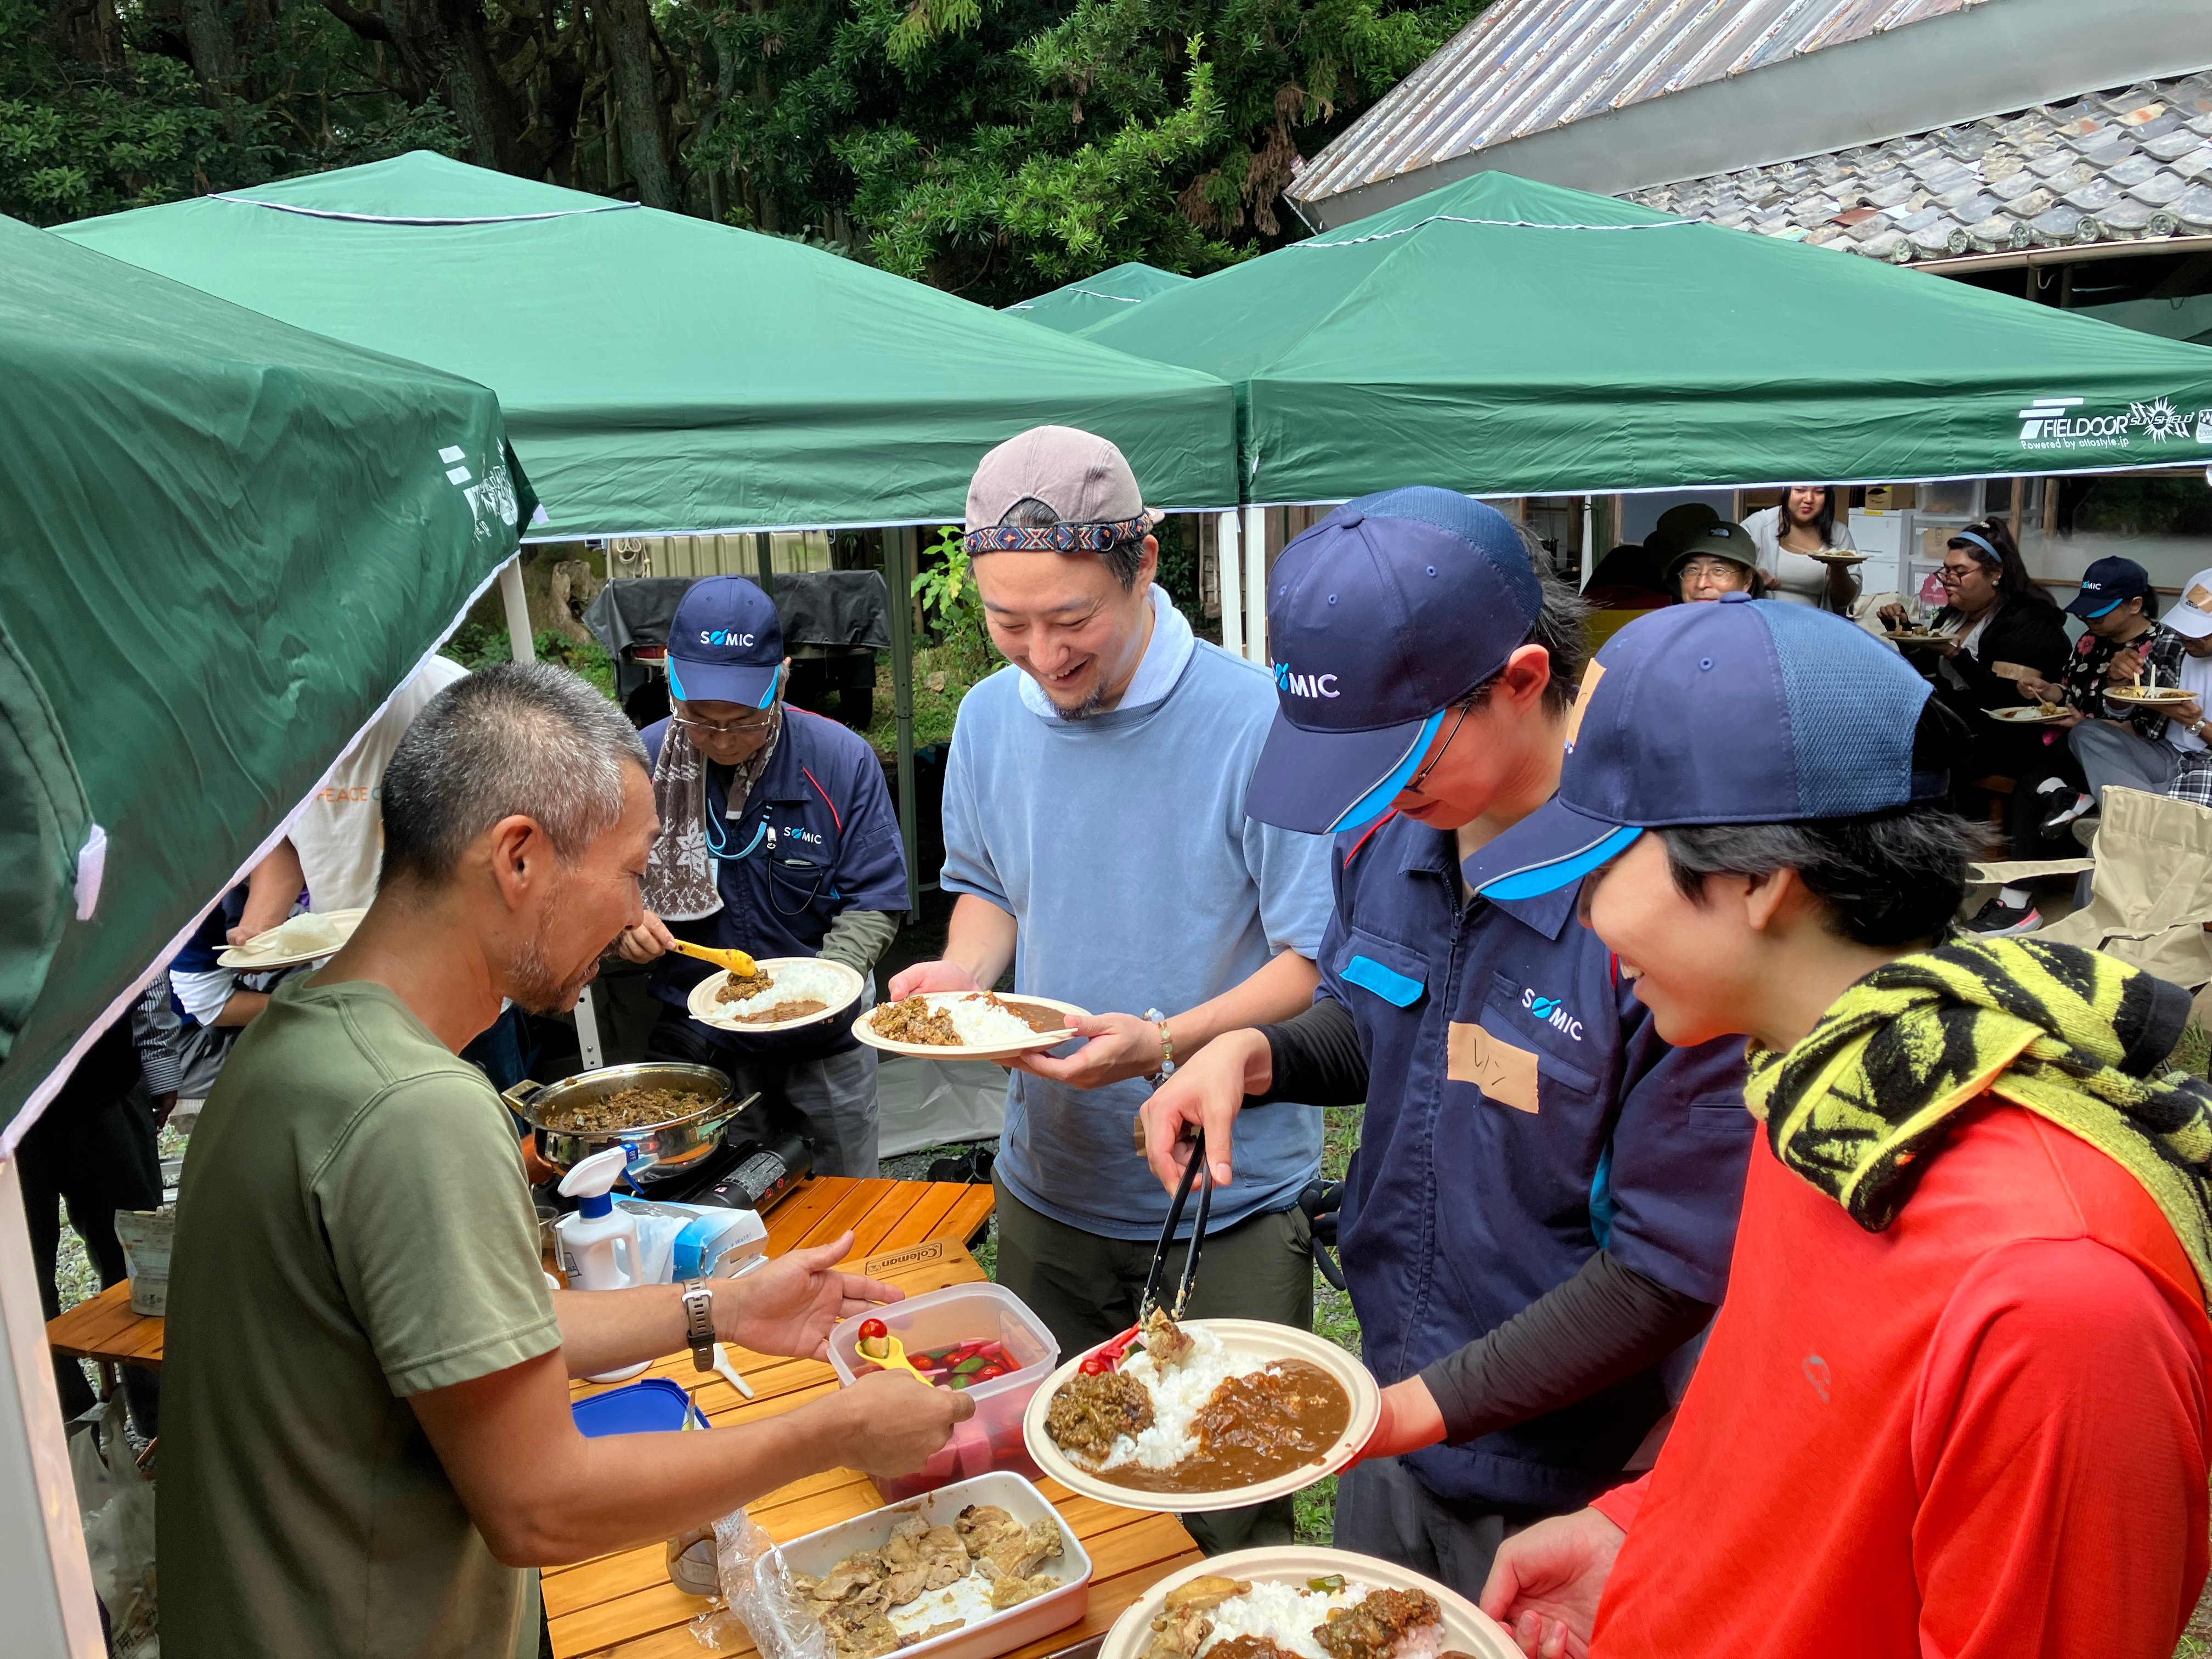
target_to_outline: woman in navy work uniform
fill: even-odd
[[[1741,1043],[1670,1048],[1576,913],[1577,884],[1524,898],[1474,899],[1462,861],[1556,792],[1584,649],[1579,602],[1534,568],[1518,530],[1493,509],[1444,489],[1405,489],[1349,502],[1291,543],[1269,579],[1279,709],[1246,799],[1253,817],[1290,829],[1335,832],[1334,899],[1315,1005],[1292,1021],[1216,1038],[1156,1092],[1144,1110],[1149,1157],[1170,1184],[1188,1155],[1181,1131],[1201,1123],[1213,1178],[1229,1180],[1237,1112],[1278,1098],[1367,1108],[1340,1213],[1340,1244],[1369,1367],[1386,1386],[1379,1428],[1338,1489],[1335,1543],[1406,1565],[1476,1596],[1504,1536],[1614,1485],[1668,1409],[1686,1355],[1723,1293],[1753,1126],[1741,1106]]]
[[[842,726],[786,705],[781,696],[788,664],[773,601],[756,585],[738,577],[702,579],[685,592],[670,624],[667,656],[672,716],[644,730],[661,827],[645,878],[645,919],[619,942],[627,960],[656,963],[651,990],[665,1006],[647,1042],[647,1057],[712,1065],[732,1073],[740,1095],[759,1091],[771,1127],[794,1128],[813,1141],[817,1172],[869,1178],[878,1173],[875,1054],[851,1036],[854,1015],[874,1002],[872,971],[906,906],[906,870],[896,816],[873,750]],[[673,938],[763,957],[827,956],[872,976],[855,1007],[817,1025],[757,1037],[726,1032],[690,1020],[684,1008],[691,988],[717,969],[668,951]]]

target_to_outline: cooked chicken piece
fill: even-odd
[[[988,1547],[981,1559],[989,1560],[998,1570],[999,1576],[1005,1578],[1024,1578],[1033,1573],[1042,1561],[1060,1556],[1064,1547],[1057,1524],[1048,1516],[1041,1519],[1024,1530],[1006,1529]]]
[[[1060,1581],[1048,1574],[1037,1573],[1023,1579],[1002,1578],[994,1583],[992,1593],[992,1606],[1000,1610],[1016,1606],[1060,1587]]]
[[[887,1620],[879,1616],[856,1630],[835,1636],[835,1644],[840,1659],[880,1659],[907,1644],[907,1640]]]
[[[1206,1575],[1186,1582],[1168,1590],[1164,1604],[1168,1610],[1194,1609],[1202,1612],[1208,1611],[1231,1597],[1249,1592],[1252,1587],[1249,1581],[1242,1581],[1218,1575]]]
[[[994,1533],[1004,1524],[1018,1524],[1009,1512],[996,1505],[971,1505],[963,1509],[956,1518],[955,1528],[957,1534],[969,1547],[970,1554],[978,1553],[972,1540],[978,1533]]]
[[[833,1602],[841,1601],[855,1589],[874,1583],[882,1576],[880,1557],[874,1552],[863,1552],[838,1563],[810,1593],[817,1600]]]
[[[1405,1635],[1423,1626],[1441,1622],[1441,1609],[1435,1598],[1420,1590],[1380,1589],[1372,1591],[1357,1603],[1330,1613],[1324,1623],[1313,1628],[1314,1640],[1334,1659],[1388,1659]]]
[[[1176,1362],[1195,1346],[1194,1340],[1157,1305],[1145,1321],[1142,1334],[1144,1346],[1157,1366],[1164,1368]]]
[[[888,1605],[892,1607],[902,1606],[925,1593],[932,1569],[927,1563],[894,1572],[885,1582]]]
[[[1141,1659],[1193,1659],[1213,1629],[1212,1621],[1202,1611],[1189,1607],[1164,1610],[1152,1620],[1150,1640]]]
[[[801,1596],[811,1596],[822,1581],[810,1575],[793,1571],[788,1574],[790,1583]]]
[[[957,1619],[928,1626],[913,1635],[909,1639],[912,1644],[920,1644],[965,1628],[965,1621]]]

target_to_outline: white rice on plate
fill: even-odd
[[[1253,1374],[1267,1369],[1265,1358],[1232,1357],[1218,1335],[1200,1324],[1182,1328],[1194,1346],[1163,1371],[1147,1350],[1134,1353],[1119,1370],[1144,1385],[1153,1401],[1153,1422],[1139,1437],[1120,1436],[1097,1469],[1103,1472],[1132,1462],[1150,1469],[1169,1469],[1194,1454],[1200,1449],[1193,1425],[1196,1416],[1218,1388],[1229,1378]]]
[[[1313,1638],[1312,1631],[1334,1612],[1364,1601],[1372,1587],[1348,1581],[1342,1589],[1331,1592],[1311,1590],[1298,1583],[1254,1581],[1249,1592],[1225,1599],[1208,1613],[1214,1628],[1199,1651],[1198,1659],[1220,1640],[1245,1636],[1267,1638],[1305,1659],[1332,1659]]]
[[[1027,1021],[987,1000],[985,994],[973,993],[936,1005],[949,1017],[965,1046],[983,1047],[1028,1041],[1037,1035]]]
[[[768,1012],[781,1004],[799,1000],[818,1000],[834,1007],[850,996],[851,981],[837,964],[816,960],[781,962],[769,970],[773,983],[770,989],[735,1002],[716,1002],[713,1006],[720,1016],[741,1018]]]

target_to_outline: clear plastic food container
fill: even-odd
[[[910,1475],[876,1482],[887,1503],[994,1470],[1009,1470],[1036,1479],[1039,1474],[1024,1445],[1023,1420],[1030,1396],[1059,1364],[1058,1343],[1048,1328],[1016,1296],[994,1284],[979,1283],[951,1286],[873,1310],[909,1355],[975,1338],[1001,1342],[1020,1369],[963,1390],[975,1401],[975,1415],[957,1426],[953,1438],[922,1470]],[[848,1384],[871,1364],[857,1355],[860,1319],[838,1324],[830,1337],[830,1359],[842,1382]]]

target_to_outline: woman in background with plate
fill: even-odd
[[[665,1006],[646,1042],[647,1058],[708,1065],[729,1073],[739,1094],[759,1091],[770,1127],[794,1129],[814,1142],[817,1173],[868,1178],[878,1175],[877,1054],[853,1038],[850,1002],[814,1024],[757,1036],[700,1024],[686,1010],[694,986],[720,970],[670,951],[673,939],[768,958],[823,957],[866,976],[893,936],[906,902],[906,875],[897,822],[873,750],[844,726],[783,703],[784,641],[772,599],[750,580],[713,576],[688,589],[670,623],[667,654],[672,715],[643,730],[661,825],[644,879],[645,920],[619,943],[626,960],[655,963],[651,990]]]
[[[1769,598],[1846,614],[1859,592],[1859,583],[1851,564],[1824,561],[1819,555],[1856,551],[1847,525],[1838,521],[1835,487],[1809,483],[1789,488],[1780,505],[1747,515],[1741,526],[1753,538]]]

